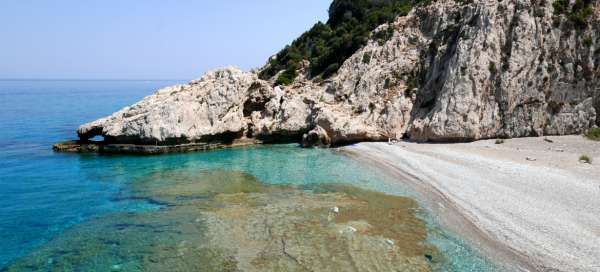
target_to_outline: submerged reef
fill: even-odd
[[[427,242],[427,225],[419,216],[420,207],[413,199],[360,189],[347,185],[269,185],[246,173],[222,170],[200,171],[192,173],[174,170],[160,172],[141,177],[131,184],[130,193],[133,197],[159,203],[161,208],[149,211],[116,213],[90,220],[74,227],[34,252],[12,263],[1,271],[313,271],[436,271],[444,266],[445,259],[436,247]]]

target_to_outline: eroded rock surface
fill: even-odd
[[[593,5],[594,13],[588,17],[585,25],[576,25],[568,16],[555,13],[552,2],[519,0],[507,1],[490,0],[467,2],[444,0],[415,8],[409,15],[399,18],[393,23],[380,26],[373,33],[394,29],[389,38],[382,40],[378,34],[344,63],[335,76],[326,80],[310,80],[303,72],[290,86],[275,86],[275,78],[267,81],[258,79],[258,71],[244,72],[233,67],[210,72],[200,79],[185,85],[166,88],[108,117],[81,126],[77,132],[83,141],[101,134],[109,144],[169,145],[211,142],[227,143],[248,139],[258,142],[302,142],[304,146],[329,146],[356,142],[408,138],[419,141],[468,141],[488,138],[575,134],[582,133],[600,123],[597,113],[600,109],[600,18],[597,3]]]

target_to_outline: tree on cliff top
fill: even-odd
[[[281,85],[290,84],[297,75],[291,71],[300,65],[301,60],[310,60],[310,66],[308,67],[309,77],[313,78],[319,76],[323,78],[327,78],[336,72],[345,60],[366,44],[370,33],[378,26],[391,21],[398,16],[404,16],[417,4],[424,0],[334,0],[329,9],[329,18],[327,23],[319,22],[293,42],[278,53],[275,58],[271,59],[268,65],[260,74],[260,78],[268,79],[283,71],[287,71],[280,75],[286,77],[276,81]]]

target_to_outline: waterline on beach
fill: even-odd
[[[367,267],[393,268],[400,267],[416,271],[447,271],[464,265],[489,268],[493,266],[458,241],[450,238],[432,222],[428,222],[426,212],[399,187],[391,190],[390,183],[383,182],[387,177],[375,173],[349,158],[330,150],[312,149],[301,149],[294,145],[277,145],[210,152],[153,157],[112,156],[111,159],[126,159],[149,164],[154,168],[139,167],[133,172],[126,171],[131,180],[120,189],[119,199],[144,200],[159,207],[154,209],[141,209],[135,212],[116,212],[78,224],[39,249],[10,265],[8,271],[71,269],[101,271],[113,266],[130,271],[162,271],[167,267],[178,267],[182,270],[199,269],[216,271],[223,267],[247,270],[343,267],[348,270],[361,270]],[[394,195],[384,194],[376,191],[385,191]]]

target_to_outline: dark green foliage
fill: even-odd
[[[412,91],[413,89],[418,87],[418,82],[416,78],[411,76],[407,81],[406,84],[407,89]]]
[[[302,60],[310,60],[310,67],[308,67],[309,76],[313,78],[319,76],[326,78],[334,74],[345,60],[366,44],[370,33],[380,25],[392,21],[395,17],[405,15],[418,3],[427,0],[334,0],[329,9],[329,19],[327,23],[319,22],[292,43],[277,54],[276,58],[272,59],[267,68],[261,72],[260,77],[265,80],[272,77],[280,71],[286,70],[285,82],[294,75],[289,69],[294,66],[298,67]],[[393,28],[378,34],[377,41],[383,41],[390,38],[393,33]]]
[[[384,89],[389,89],[391,86],[391,80],[390,78],[386,78],[384,84]]]
[[[585,135],[588,139],[596,141],[600,141],[600,128],[595,128],[591,130]]]
[[[292,83],[297,76],[297,66],[295,65],[290,65],[289,68],[279,75],[276,81],[277,86],[278,85],[288,85]]]
[[[489,68],[488,66],[490,72],[492,75],[497,73],[497,68],[495,63],[494,62],[490,62],[489,64]]]
[[[591,6],[587,6],[579,8],[576,9],[577,5],[576,3],[571,13],[569,14],[569,18],[575,25],[577,27],[582,29],[586,27],[588,19],[593,13],[594,12]],[[576,2],[580,2],[579,0]]]
[[[555,15],[565,14],[568,11],[569,7],[569,0],[556,0],[553,2],[553,6]]]
[[[332,63],[323,71],[322,76],[323,78],[327,78],[336,73],[339,68],[339,64],[337,63]]]
[[[371,103],[369,103],[369,109],[370,113],[373,113],[376,108],[375,104]]]
[[[371,53],[369,52],[365,52],[367,53],[364,53],[363,57],[362,62],[366,64],[370,63],[371,57]]]
[[[591,37],[587,37],[583,39],[583,44],[588,47],[592,46],[593,44],[593,39]]]
[[[587,27],[587,22],[589,18],[594,12],[592,7],[595,0],[576,0],[574,4],[570,6],[569,0],[556,0],[553,2],[554,14],[558,16],[561,15],[566,15],[569,20],[576,28],[583,29]]]

